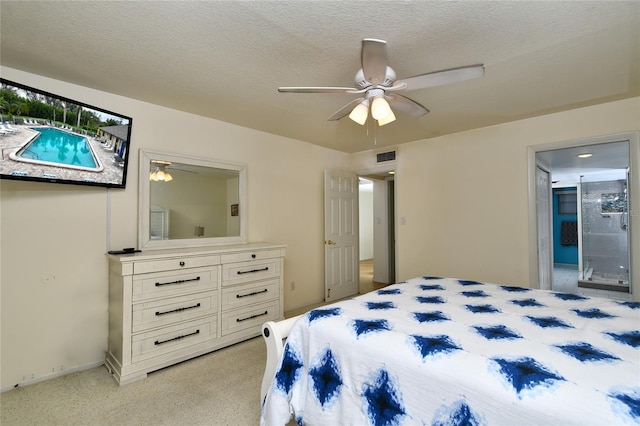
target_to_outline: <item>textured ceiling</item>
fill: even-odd
[[[354,152],[407,142],[583,106],[640,95],[640,2],[592,2],[572,1],[552,2],[326,1],[202,1],[122,2],[100,1],[0,1],[0,64],[9,67],[348,152]],[[357,95],[344,94],[278,94],[277,86],[352,86],[355,73],[360,67],[360,48],[363,37],[387,40],[390,63],[400,78],[465,65],[485,63],[486,73],[482,78],[429,89],[401,92],[432,110],[424,118],[414,118],[397,114],[397,121],[383,127],[361,126],[346,118],[334,123],[326,119]]]

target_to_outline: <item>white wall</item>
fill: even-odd
[[[395,179],[396,195],[396,218],[405,217],[406,223],[397,225],[397,278],[401,280],[425,274],[482,280],[495,283],[531,286],[529,268],[530,260],[528,178],[528,146],[640,130],[640,98],[633,98],[514,122],[400,145],[397,149],[398,156]],[[358,170],[371,168],[375,163],[374,151],[352,154],[351,169]],[[635,272],[634,296],[637,301],[640,294],[640,250],[635,250],[633,263]],[[640,241],[640,222],[634,229],[636,241]],[[640,182],[637,172],[633,184],[639,194]]]
[[[138,149],[143,148],[248,164],[248,234],[251,241],[269,241],[288,244],[285,265],[285,311],[322,300],[324,284],[323,241],[323,169],[328,168],[346,168],[349,155],[309,144],[150,104],[2,67],[1,72],[4,78],[133,117],[132,141],[126,190],[118,190],[32,182],[0,181],[0,241],[1,388],[5,389],[32,379],[45,378],[71,369],[94,365],[103,361],[107,347],[108,291],[107,249],[137,246]],[[296,291],[290,291],[290,281],[296,281]]]
[[[368,184],[364,190],[362,185],[360,185],[359,196],[359,259],[362,260],[372,259],[374,254],[373,249],[374,240],[373,235],[374,224],[373,220],[373,184]]]
[[[380,283],[385,283],[390,284],[394,280],[390,278],[390,268],[389,270],[390,255],[389,251],[390,247],[390,242],[389,223],[390,219],[389,212],[389,201],[388,180],[375,180],[373,184],[374,188],[374,202],[373,206],[374,210],[374,272],[373,281]]]

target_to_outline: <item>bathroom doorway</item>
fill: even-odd
[[[604,143],[588,143],[562,148],[539,151],[534,154],[536,162],[544,165],[550,171],[553,190],[553,260],[552,289],[587,295],[600,296],[631,301],[631,258],[629,213],[630,197],[629,185],[630,155],[630,140],[618,140]]]

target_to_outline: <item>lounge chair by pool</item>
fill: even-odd
[[[6,125],[2,124],[0,124],[0,130],[5,131],[9,133],[16,133],[20,130],[16,129],[9,129]]]

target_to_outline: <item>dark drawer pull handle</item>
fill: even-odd
[[[239,294],[236,295],[236,298],[240,298],[252,296],[268,292],[268,289],[264,289],[264,290],[254,292],[246,294],[241,295]]]
[[[243,274],[260,272],[269,270],[269,267],[265,267],[265,268],[249,270],[247,271],[237,271],[238,276],[239,275]]]
[[[200,279],[199,275],[198,277],[192,278],[193,279],[178,280],[170,282],[160,283],[162,282],[156,282],[155,285],[156,287],[160,286],[176,284],[180,284],[195,281],[199,281]]]
[[[180,261],[179,264],[179,266],[183,267],[185,266],[185,262],[184,261]]]
[[[200,307],[201,305],[202,304],[198,303],[196,305],[185,307],[183,307],[168,311],[160,312],[158,311],[154,313],[156,314],[154,315],[159,316],[167,314],[179,312]]]
[[[252,319],[263,316],[268,314],[268,311],[264,311],[266,312],[262,313],[250,316],[250,317],[239,319],[241,318],[236,319],[236,322],[240,322]]]
[[[173,341],[178,340],[191,336],[197,335],[201,332],[200,331],[199,329],[195,331],[195,332],[184,335],[182,335],[169,339],[162,341],[155,341],[154,343],[155,345],[159,345]]]

